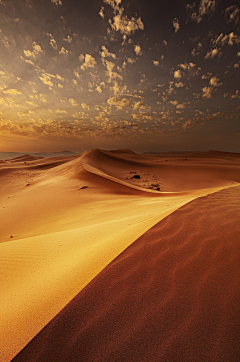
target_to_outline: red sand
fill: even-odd
[[[0,283],[1,287],[0,310],[0,362],[9,362],[20,352],[15,360],[32,361],[39,355],[39,361],[128,361],[235,361],[238,354],[239,326],[238,294],[239,290],[239,211],[240,155],[213,151],[202,154],[151,156],[139,155],[129,150],[106,151],[91,150],[74,157],[37,158],[27,155],[14,159],[0,162]],[[23,357],[27,351],[32,351],[28,357]]]
[[[160,361],[173,362],[239,362],[240,348],[240,186],[226,189],[193,201],[174,212],[141,236],[102,271],[14,358],[13,362],[74,362],[79,361],[88,362],[127,362],[155,362]]]

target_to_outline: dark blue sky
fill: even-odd
[[[67,148],[76,151],[99,147],[107,149],[118,148],[130,148],[137,151],[190,150],[204,150],[213,149],[240,152],[240,88],[239,84],[240,44],[240,1],[212,0],[188,1],[158,0],[80,0],[0,0],[0,151],[56,151]]]

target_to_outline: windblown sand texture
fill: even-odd
[[[0,275],[1,289],[0,312],[0,361],[25,361],[197,361],[239,361],[240,349],[240,308],[239,299],[240,285],[240,159],[239,154],[228,154],[212,152],[172,157],[142,156],[127,150],[111,151],[90,150],[76,157],[46,159],[27,156],[2,162],[0,166],[0,219]],[[132,178],[135,174],[140,175],[140,179]],[[161,191],[156,191],[159,184]]]

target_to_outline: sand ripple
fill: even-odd
[[[193,201],[179,209],[153,227],[139,238],[112,262],[59,313],[13,360],[14,362],[27,361],[50,361],[118,362],[192,361],[230,362],[239,361],[240,351],[240,282],[240,186],[229,188]]]

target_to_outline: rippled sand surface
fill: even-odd
[[[235,155],[211,154],[189,158],[177,157],[169,158],[168,162],[160,157],[141,156],[127,151],[109,152],[94,150],[70,159],[30,159],[6,161],[1,163],[0,178],[2,194],[1,216],[4,222],[1,226],[2,244],[0,244],[2,298],[0,315],[2,340],[0,348],[2,361],[31,361],[199,361],[239,361],[240,315],[239,299],[240,285],[240,189],[239,158]],[[140,174],[140,179],[131,178],[134,173]],[[161,185],[162,191],[156,191],[157,183]]]

